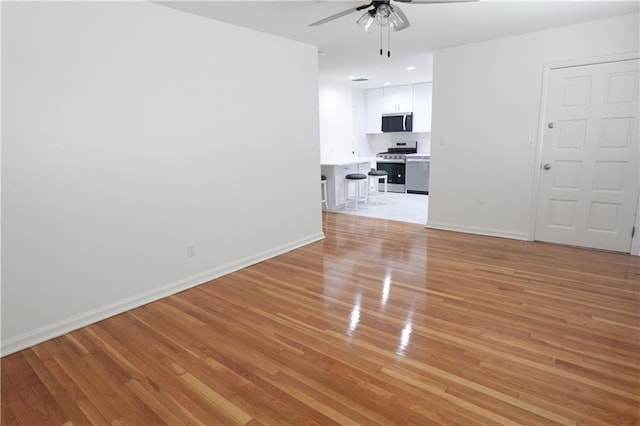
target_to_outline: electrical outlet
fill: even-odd
[[[195,256],[195,245],[192,243],[187,245],[187,257],[191,257]]]

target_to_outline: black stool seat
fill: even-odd
[[[325,175],[321,175],[321,181],[325,181],[327,179]]]
[[[345,177],[345,179],[352,180],[360,180],[367,179],[367,177],[365,174],[357,173],[353,173],[351,174],[347,174]]]
[[[367,173],[370,176],[388,176],[388,174],[386,171],[382,170],[379,170],[373,169]]]

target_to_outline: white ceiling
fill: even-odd
[[[380,30],[375,26],[370,33],[364,32],[355,22],[363,12],[354,13],[317,27],[309,27],[308,24],[344,10],[368,3],[368,0],[356,1],[197,1],[177,0],[160,2],[160,4],[210,18],[315,45],[324,53],[319,56],[319,77],[335,80],[346,80],[349,75],[368,78],[369,82],[351,83],[361,88],[380,87],[386,82],[396,85],[432,81],[433,52],[437,49],[572,24],[639,12],[640,1],[519,1],[481,0],[475,3],[437,4],[412,4],[392,2],[395,7],[400,6],[412,25],[403,31],[391,33],[391,58],[386,57],[386,38],[384,44],[385,55],[380,57]],[[407,66],[416,66],[415,71],[406,71]]]

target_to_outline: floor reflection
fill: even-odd
[[[347,331],[347,335],[352,338],[356,330],[360,321],[361,314],[361,310],[362,292],[360,288],[355,297],[353,306],[352,310],[350,314],[350,320],[349,325]]]
[[[412,319],[414,311],[412,307],[409,312],[400,336],[400,341],[396,353],[399,357],[400,356],[404,357],[409,344],[413,328]]]
[[[387,335],[379,344],[397,357],[407,358],[411,350],[411,341],[414,330],[414,321],[419,321],[420,313],[425,310],[426,290],[427,240],[423,226],[417,226],[409,232],[398,233],[398,222],[367,218],[355,221],[349,216],[329,213],[333,227],[337,222],[345,232],[333,236],[331,227],[325,231],[328,237],[323,246],[323,286],[324,314],[326,319],[339,318],[341,323],[337,328],[343,334],[344,342],[347,347],[372,335]],[[381,234],[401,238],[402,244],[394,243],[392,238],[380,238]]]
[[[391,276],[387,275],[384,280],[381,298],[381,307],[383,311],[387,303],[389,297],[391,286]]]

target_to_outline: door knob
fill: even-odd
[[[552,122],[548,123],[548,127],[549,129],[553,129],[554,128],[554,124],[555,123]]]
[[[545,170],[549,170],[551,169],[551,165],[548,163],[547,163],[543,165],[543,169]]]

